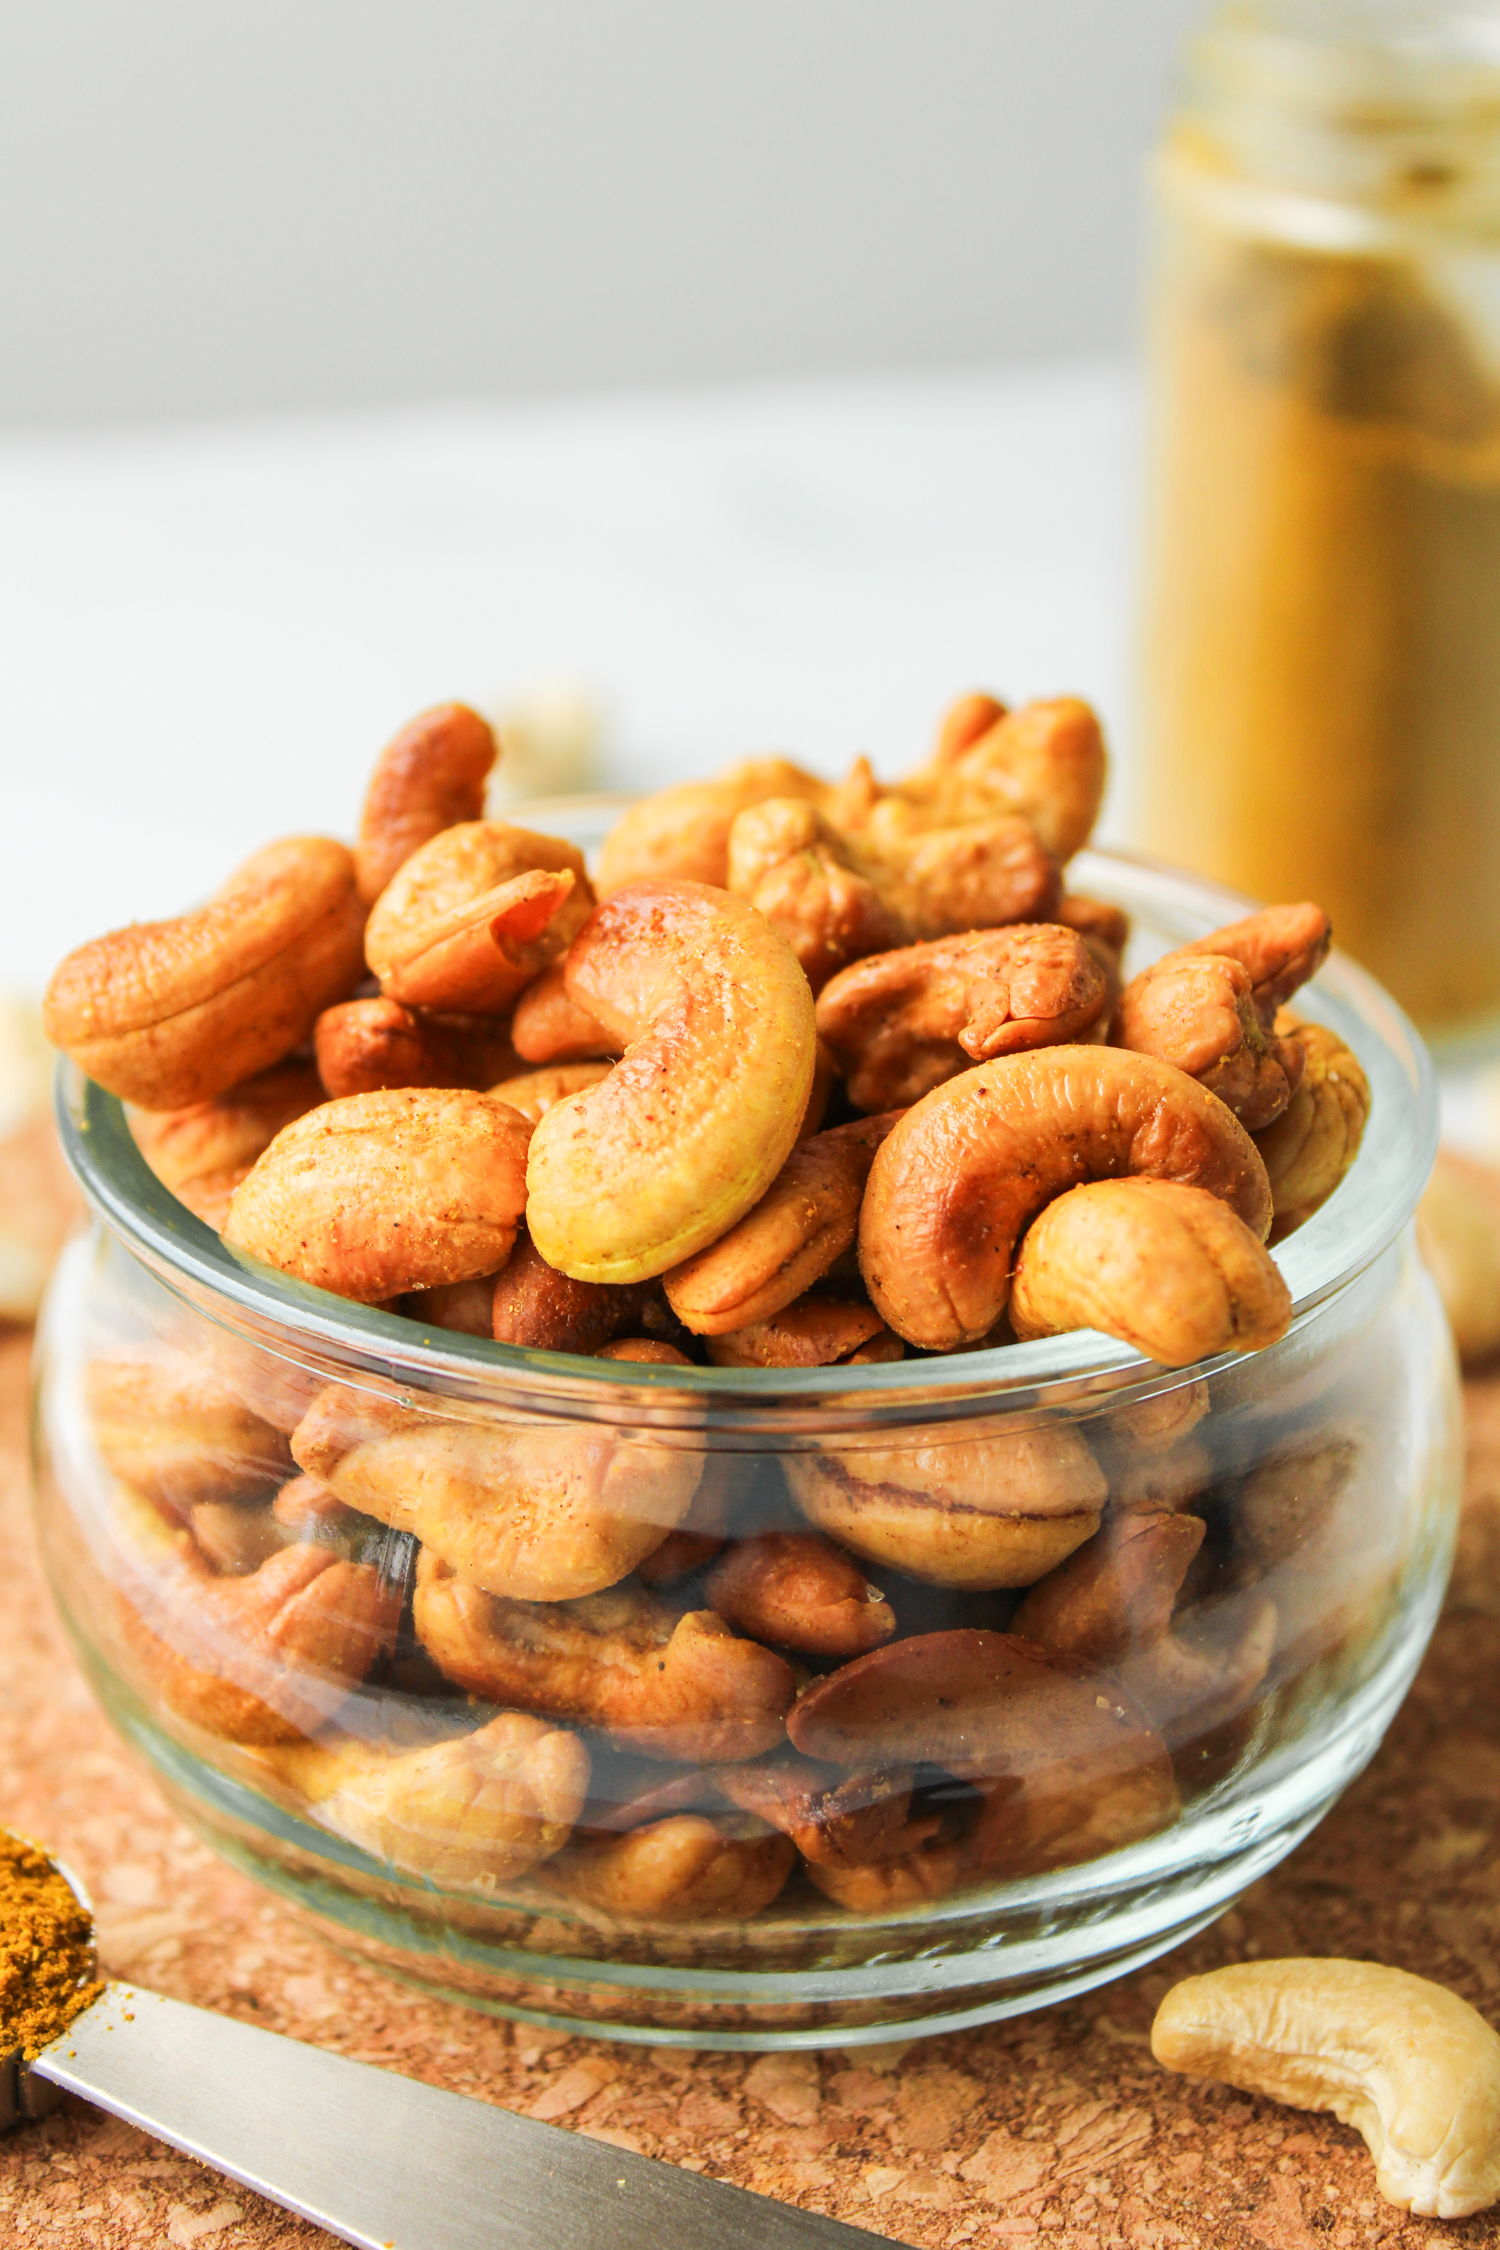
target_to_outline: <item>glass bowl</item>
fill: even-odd
[[[1434,1087],[1421,1043],[1383,990],[1337,953],[1301,1002],[1346,1037],[1371,1079],[1373,1109],[1358,1160],[1329,1202],[1276,1252],[1296,1302],[1290,1331],[1274,1348],[1168,1371],[1095,1333],[897,1363],[769,1372],[613,1362],[508,1347],[349,1303],[237,1258],[146,1169],[117,1101],[64,1065],[58,1102],[64,1143],[94,1218],[60,1263],[40,1328],[34,1424],[42,1552],[73,1645],[106,1710],[198,1833],[351,1951],[435,1992],[530,2021],[639,2040],[743,2048],[852,2043],[965,2025],[1040,2005],[1122,1973],[1190,1935],[1293,1847],[1371,1756],[1418,1666],[1446,1583],[1460,1488],[1458,1388],[1448,1333],[1409,1224],[1436,1146]],[[729,1633],[713,1611],[717,1540],[816,1528],[838,1537],[898,1636],[825,1689],[847,1658]],[[1133,966],[1244,911],[1231,895],[1142,861],[1090,851],[1069,880],[1129,911]],[[1101,1558],[1112,1601],[1108,1662],[1037,1646],[1067,1555]],[[560,1604],[492,1562],[530,1543],[606,1590]],[[527,807],[528,822],[595,844],[621,807],[601,798]]]

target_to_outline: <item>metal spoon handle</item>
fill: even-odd
[[[867,2250],[878,2238],[858,2229],[348,2058],[150,1993],[113,1983],[31,2067],[35,2073],[120,2116],[364,2250],[664,2250]]]

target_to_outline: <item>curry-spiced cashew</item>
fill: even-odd
[[[764,1196],[733,1228],[664,1277],[668,1303],[688,1328],[701,1335],[723,1334],[769,1318],[802,1297],[854,1243],[864,1190],[876,1149],[896,1120],[894,1114],[859,1120],[807,1138],[794,1148]]]
[[[741,763],[708,780],[674,785],[631,806],[606,839],[599,856],[597,890],[602,899],[628,884],[648,879],[681,879],[722,887],[727,885],[729,838],[736,817],[744,809],[770,798],[802,798],[817,804],[828,794],[826,784],[785,759],[771,758]]]
[[[291,1458],[285,1436],[251,1409],[211,1364],[196,1356],[155,1346],[93,1356],[85,1374],[85,1398],[95,1446],[113,1474],[170,1518],[182,1519],[200,1502],[254,1498],[286,1480]]]
[[[568,996],[565,957],[553,962],[519,995],[511,1020],[511,1036],[519,1056],[536,1065],[589,1064],[601,1056],[613,1056],[620,1051],[615,1039],[590,1012]]]
[[[589,1752],[574,1734],[520,1712],[503,1712],[472,1732],[405,1750],[358,1739],[298,1744],[270,1752],[262,1762],[281,1787],[319,1825],[352,1842],[389,1867],[447,1885],[487,1891],[550,1858],[568,1841],[583,1804],[590,1772]]]
[[[940,809],[945,824],[1008,813],[1024,815],[1054,858],[1066,862],[1087,840],[1099,812],[1106,775],[1106,756],[1100,723],[1090,706],[1075,697],[1035,701],[1010,711],[995,703],[989,725],[974,733],[988,699],[966,698],[945,716],[935,757],[896,784],[900,796],[917,805]]]
[[[478,1698],[604,1732],[616,1746],[657,1760],[713,1762],[755,1757],[784,1739],[784,1718],[795,1696],[796,1678],[787,1662],[752,1639],[738,1638],[720,1616],[708,1610],[680,1614],[661,1598],[637,1587],[620,1587],[559,1605],[500,1600],[463,1581],[436,1555],[424,1551],[418,1565],[412,1617],[424,1647],[446,1676]]]
[[[223,1231],[225,1243],[300,1279],[357,1301],[380,1302],[400,1293],[495,1272],[509,1255],[525,1205],[526,1121],[494,1097],[466,1090],[402,1088],[353,1096],[325,1104],[282,1130],[234,1192]]]
[[[732,1627],[760,1641],[814,1656],[855,1656],[892,1638],[897,1619],[878,1587],[872,1586],[851,1556],[827,1539],[813,1533],[769,1532],[735,1542],[714,1565],[705,1583],[705,1597],[712,1609]]]
[[[1371,1104],[1370,1086],[1362,1066],[1339,1034],[1320,1023],[1282,1021],[1279,1026],[1297,1038],[1307,1059],[1304,1077],[1285,1112],[1255,1137],[1271,1182],[1274,1216],[1272,1240],[1281,1240],[1303,1223],[1332,1195],[1357,1155]]]
[[[574,1427],[443,1418],[410,1410],[379,1394],[332,1387],[321,1394],[292,1436],[293,1458],[349,1505],[419,1539],[467,1581],[500,1597],[531,1601],[558,1601],[601,1591],[628,1575],[686,1515],[698,1483],[703,1457],[683,1447],[589,1423]]]
[[[1264,1164],[1245,1129],[1223,1103],[1173,1066],[1151,1057],[1095,1046],[1065,1046],[998,1058],[939,1086],[907,1111],[877,1152],[861,1212],[860,1263],[873,1300],[891,1327],[909,1342],[938,1350],[977,1342],[989,1333],[1007,1306],[1016,1241],[1041,1209],[1065,1190],[1092,1179],[1139,1175],[1177,1180],[1219,1195],[1261,1241],[1270,1223],[1270,1191]]]
[[[1097,1532],[1106,1498],[1105,1476],[1077,1431],[1059,1422],[1027,1429],[955,1436],[939,1425],[901,1445],[825,1447],[782,1454],[783,1473],[801,1512],[815,1527],[869,1563],[894,1568],[923,1582],[961,1589],[988,1590],[1033,1584]]]
[[[883,1364],[904,1358],[904,1347],[869,1304],[811,1291],[778,1312],[740,1328],[710,1335],[705,1342],[710,1363],[724,1367],[808,1367]]]
[[[1279,1340],[1291,1320],[1291,1293],[1269,1252],[1229,1206],[1205,1189],[1155,1177],[1098,1180],[1066,1191],[1038,1214],[1022,1240],[1011,1281],[1009,1314],[1019,1340],[1089,1327],[1110,1334],[1163,1365],[1184,1366],[1225,1350],[1258,1351]]]
[[[500,822],[474,821],[441,831],[407,860],[372,908],[365,936],[365,955],[387,998],[421,1008],[482,1015],[503,1013],[547,964],[562,953],[593,907],[581,851],[567,842]]]
[[[283,1127],[319,1104],[325,1096],[316,1071],[304,1061],[288,1061],[274,1066],[208,1100],[168,1111],[131,1110],[130,1122],[133,1135],[150,1169],[194,1214],[216,1230],[222,1226],[234,1190]]]
[[[1023,924],[967,933],[872,956],[842,971],[824,986],[817,1003],[817,1023],[858,1109],[873,1111],[902,1109],[972,1064],[1008,1053],[1079,1041],[1089,1030],[1107,1001],[1106,979],[1083,936],[1057,925]]]
[[[801,963],[815,994],[846,964],[907,942],[909,935],[902,918],[816,806],[802,799],[770,799],[738,814],[729,838],[727,888],[749,900],[783,935]]]
[[[518,1066],[504,1026],[490,1017],[424,1014],[382,995],[343,1002],[321,1013],[313,1032],[318,1075],[327,1099],[408,1086],[486,1088]]]
[[[734,1816],[717,1821],[698,1814],[680,1814],[618,1834],[579,1836],[540,1872],[539,1885],[574,1906],[602,1915],[611,1922],[641,1920],[677,1923],[742,1921],[760,1912],[777,1897],[797,1860],[794,1844],[780,1833],[743,1833],[746,1823]]]
[[[567,987],[618,1037],[625,1053],[607,1079],[551,1109],[535,1128],[527,1167],[528,1227],[546,1262],[582,1281],[634,1282],[660,1275],[721,1236],[761,1198],[791,1152],[812,1085],[817,1047],[811,991],[791,949],[760,915],[730,894],[686,881],[635,882],[605,900],[573,943],[567,959]]]
[[[362,974],[363,907],[356,894],[353,859],[343,844],[318,836],[297,836],[269,845],[246,861],[204,907],[170,921],[132,925],[84,945],[66,958],[51,980],[43,1007],[47,1037],[106,1089],[145,1109],[175,1109],[210,1099],[280,1061],[307,1038],[320,1011],[348,994]]]
[[[1206,1533],[1203,1519],[1178,1512],[1116,1511],[1107,1516],[1098,1533],[1030,1589],[1012,1621],[1014,1631],[1037,1643],[1097,1664],[1109,1666],[1138,1648],[1151,1645],[1167,1631],[1178,1592]]]
[[[456,824],[478,821],[483,813],[487,780],[497,755],[497,741],[488,723],[470,708],[455,702],[424,711],[406,725],[383,750],[374,769],[363,806],[355,858],[360,899],[372,905],[403,864],[436,834]]]
[[[1162,2002],[1152,2028],[1152,2053],[1165,2068],[1223,2082],[1304,2109],[1328,2110],[1361,2133],[1375,2161],[1377,2186],[1388,2203],[1423,2217],[1462,2218],[1500,2202],[1500,2035],[1453,1991],[1405,1971],[1362,1960],[1295,1958],[1240,1963],[1177,1983]]]
[[[576,1280],[556,1270],[542,1258],[530,1238],[523,1234],[496,1281],[491,1306],[491,1333],[498,1342],[544,1350],[591,1354],[621,1335],[635,1333],[650,1325],[654,1315],[666,1323],[659,1290],[648,1284],[615,1285]]]

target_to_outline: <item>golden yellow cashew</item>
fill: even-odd
[[[704,885],[678,881],[637,882],[605,899],[569,950],[566,987],[617,1036],[625,1052],[607,1079],[551,1109],[535,1128],[527,1169],[529,1232],[546,1262],[580,1280],[629,1283],[662,1274],[722,1235],[759,1200],[789,1156],[812,1087],[816,1042],[811,991],[790,947],[744,902]]]
[[[406,860],[371,910],[365,937],[366,958],[386,997],[412,1006],[482,1015],[501,1013],[566,947],[593,907],[581,852],[568,842],[500,822],[475,821],[444,829]]]
[[[192,1355],[156,1347],[94,1356],[86,1370],[85,1393],[95,1444],[111,1472],[169,1516],[184,1519],[191,1508],[205,1501],[246,1499],[284,1482],[291,1460],[284,1435],[254,1412],[212,1365]]]
[[[857,1121],[808,1138],[797,1145],[762,1199],[717,1241],[668,1273],[664,1281],[668,1303],[687,1327],[701,1335],[724,1334],[770,1318],[802,1296],[854,1242],[862,1197],[876,1149],[896,1120],[893,1114]]]
[[[358,1301],[381,1302],[401,1293],[496,1272],[510,1253],[525,1204],[526,1121],[496,1098],[468,1090],[404,1088],[347,1097],[325,1104],[283,1129],[234,1192],[222,1234],[227,1245],[317,1286]]]
[[[498,1082],[488,1089],[494,1098],[501,1100],[534,1125],[552,1108],[569,1096],[599,1083],[608,1076],[612,1065],[604,1061],[582,1061],[555,1065],[522,1073]]]
[[[1457,2219],[1491,2207],[1500,2197],[1500,2036],[1466,2001],[1433,1981],[1365,1960],[1298,1959],[1250,1961],[1182,1981],[1165,1996],[1152,2027],[1152,2051],[1161,2065],[1306,2109],[1328,2110],[1361,2133],[1375,2161],[1377,2186],[1388,2203],[1421,2216]]]
[[[599,857],[597,892],[602,899],[628,884],[648,879],[676,878],[723,887],[727,885],[729,838],[735,818],[745,808],[771,798],[802,798],[817,804],[827,793],[827,785],[785,759],[769,758],[732,766],[713,779],[676,785],[632,805],[606,839]]]
[[[1255,1144],[1226,1106],[1173,1066],[1153,1058],[1094,1046],[1062,1046],[987,1062],[936,1088],[908,1111],[877,1152],[861,1213],[860,1261],[873,1301],[891,1327],[909,1342],[935,1350],[976,1343],[989,1334],[1006,1307],[1017,1239],[1042,1208],[1066,1190],[1090,1180],[1140,1175],[1178,1180],[1221,1197],[1262,1240],[1272,1216],[1269,1182]]]
[[[404,863],[432,837],[456,824],[477,821],[482,817],[487,781],[497,755],[497,742],[489,724],[467,706],[454,703],[426,710],[407,724],[383,750],[374,768],[362,810],[356,856],[359,896],[366,906],[374,902]]]
[[[1009,711],[989,698],[966,697],[945,716],[936,752],[930,763],[906,775],[896,787],[900,796],[915,805],[939,809],[946,823],[977,820],[1003,813],[1024,815],[1054,858],[1066,862],[1087,840],[1099,812],[1106,775],[1106,755],[1100,723],[1089,705],[1073,697],[1037,701]]]
[[[318,1073],[309,1063],[292,1061],[276,1065],[206,1101],[166,1111],[131,1110],[131,1131],[150,1169],[192,1212],[217,1230],[222,1226],[233,1192],[280,1130],[325,1099]]]
[[[1272,1240],[1280,1240],[1307,1220],[1336,1189],[1358,1152],[1371,1104],[1370,1088],[1361,1064],[1339,1035],[1322,1024],[1298,1022],[1294,1030],[1306,1058],[1305,1076],[1285,1112],[1255,1138],[1271,1183],[1274,1217]]]
[[[541,1885],[575,1905],[616,1920],[646,1920],[683,1923],[740,1921],[762,1911],[779,1894],[797,1858],[792,1842],[778,1833],[748,1836],[734,1831],[744,1822],[719,1821],[684,1813],[619,1834],[580,1836],[542,1872]]]
[[[850,849],[815,806],[798,799],[773,799],[747,809],[737,817],[730,835],[727,888],[749,900],[784,936],[800,962],[815,994],[846,964],[907,942],[910,935],[899,913],[887,902],[878,883],[856,865]]]
[[[729,1367],[799,1367],[880,1364],[902,1359],[905,1349],[868,1304],[811,1292],[779,1312],[740,1328],[709,1336],[705,1349],[713,1365]]]
[[[1036,1217],[1021,1243],[1011,1283],[1010,1318],[1018,1338],[1025,1340],[1087,1327],[1112,1335],[1161,1364],[1181,1367],[1226,1350],[1261,1350],[1283,1336],[1291,1318],[1291,1297],[1280,1271],[1258,1239],[1228,1205],[1206,1190],[1159,1178],[1103,1180],[1068,1190]]]
[[[565,961],[559,958],[519,996],[511,1021],[511,1034],[518,1055],[535,1065],[581,1063],[619,1051],[607,1031],[590,1013],[567,997]]]
[[[575,1735],[519,1712],[503,1712],[477,1731],[405,1751],[353,1738],[336,1743],[308,1742],[269,1753],[263,1764],[317,1824],[345,1838],[392,1868],[443,1883],[487,1891],[546,1860],[567,1842],[583,1804],[590,1773],[589,1753]]]
[[[348,994],[361,975],[364,910],[355,892],[354,863],[345,846],[326,838],[301,835],[270,844],[244,863],[205,907],[171,921],[131,925],[70,953],[52,977],[44,1005],[46,1035],[91,1077],[125,1100],[148,1109],[174,1109],[209,1099],[279,1061],[307,1038],[320,1011]]]

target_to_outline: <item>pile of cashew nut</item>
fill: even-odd
[[[197,912],[104,936],[62,963],[46,1000],[49,1036],[127,1106],[146,1163],[243,1258],[421,1325],[600,1360],[737,1368],[860,1367],[1097,1327],[1171,1370],[1278,1341],[1291,1301],[1269,1247],[1332,1195],[1356,1154],[1370,1096],[1359,1064],[1334,1033],[1288,1009],[1331,942],[1316,905],[1270,907],[1124,977],[1125,915],[1065,886],[1104,790],[1104,745],[1092,711],[1072,698],[1007,709],[979,694],[948,711],[929,761],[887,786],[862,761],[837,785],[773,758],[647,798],[619,821],[591,874],[574,845],[484,815],[496,740],[462,705],[423,713],[380,756],[354,848],[298,836],[259,851]],[[208,1328],[96,1354],[86,1385],[96,1445],[119,1491],[121,1657],[194,1735],[238,1746],[263,1787],[390,1864],[454,1888],[551,1898],[600,1923],[736,1921],[770,1906],[796,1871],[836,1907],[882,1913],[1087,1859],[1151,1835],[1179,1814],[1181,1752],[1242,1726],[1282,1644],[1271,1584],[1310,1475],[1335,1516],[1348,1464],[1271,1463],[1224,1535],[1209,1528],[1201,1378],[1087,1426],[1041,1413],[807,1441],[770,1456],[721,1451],[679,1420],[562,1421],[337,1384]],[[408,1699],[410,1736],[376,1741],[355,1719],[366,1687]]]

